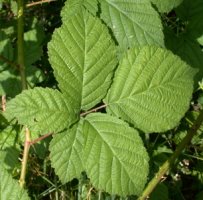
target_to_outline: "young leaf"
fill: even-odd
[[[155,6],[159,9],[157,10],[162,13],[166,12],[167,13],[171,11],[171,10],[179,5],[184,1],[182,0],[151,0],[152,3],[156,5]]]
[[[106,191],[112,194],[117,194],[123,196],[132,194],[137,195],[141,193],[146,182],[147,177],[148,173],[148,156],[141,139],[138,133],[135,129],[130,128],[126,123],[114,117],[105,114],[101,114],[97,113],[88,115],[85,119],[83,129],[85,137],[84,157],[86,172],[94,186],[98,188]]]
[[[0,195],[0,199],[11,200],[28,200],[30,199],[26,191],[27,190],[25,190],[21,188],[20,187],[17,181],[17,180],[12,179],[11,175],[8,173],[6,169],[5,170],[2,163],[0,163]]]
[[[82,154],[84,142],[84,137],[82,131],[82,127],[83,121],[82,119],[70,129],[66,131],[55,136],[52,140],[49,148],[51,153],[50,155],[52,167],[55,169],[55,173],[59,176],[60,180],[64,183],[71,181],[74,178],[79,178],[82,171],[84,171]]]
[[[56,78],[59,83],[59,88],[74,105],[76,109],[80,110],[80,108],[86,110],[92,107],[101,101],[101,100],[106,94],[106,92],[109,87],[111,82],[112,72],[115,67],[117,62],[115,52],[115,46],[109,35],[107,27],[101,23],[101,21],[92,16],[87,12],[84,11],[76,15],[54,32],[53,37],[48,46],[50,63],[54,69],[54,73]]]
[[[193,76],[196,70],[191,68],[178,57],[174,55],[169,51],[155,46],[147,46],[145,47],[132,49],[126,53],[121,62],[119,67],[116,72],[113,84],[105,100],[107,107],[107,112],[128,121],[129,123],[133,123],[135,127],[140,129],[145,132],[163,132],[176,126],[181,118],[189,107],[189,103],[193,89]]]
[[[8,119],[17,118],[20,124],[26,125],[38,132],[44,134],[50,132],[57,132],[62,130],[72,124],[77,118],[77,113],[74,112],[71,106],[60,92],[56,90],[45,88],[36,88],[32,90],[27,90],[23,92],[7,103],[7,108],[5,114]]]
[[[141,0],[143,1],[137,0],[132,1],[130,0],[100,0],[101,6],[101,12],[102,10],[101,18],[106,22],[108,26],[110,26],[122,50],[126,50],[130,47],[135,46],[142,46],[148,44],[156,44],[164,47],[164,39],[162,31],[162,26],[161,21],[157,12],[153,8],[149,0]]]
[[[96,16],[96,12],[98,11],[98,4],[97,0],[69,0],[67,1],[66,1],[65,5],[62,10],[61,13],[62,21],[64,22],[68,20],[76,14],[80,13],[84,8],[88,10],[89,12],[95,16]]]

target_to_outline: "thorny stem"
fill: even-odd
[[[98,110],[102,110],[101,109],[106,107],[108,105],[105,104],[103,105],[102,105],[98,107],[91,110],[89,110],[85,112],[80,114],[81,117],[93,112],[97,112]]]
[[[25,71],[24,54],[24,1],[22,0],[18,0],[17,3],[18,7],[17,24],[17,44],[18,56],[17,54],[18,60],[18,64],[20,72],[21,79],[22,89],[23,90],[27,89],[26,75]],[[26,169],[27,167],[28,157],[30,146],[30,144],[29,144],[31,140],[30,137],[30,132],[27,127],[25,130],[25,139],[23,155],[22,161],[22,165],[20,179],[19,178],[20,187],[23,188],[25,184]]]
[[[28,128],[26,128],[25,133],[25,139],[24,148],[22,161],[22,165],[20,179],[19,178],[20,187],[22,187],[23,188],[25,184],[26,169],[27,165],[28,157],[30,146],[31,139],[30,138],[30,132]]]
[[[17,17],[18,21],[17,32],[18,32],[17,39],[18,59],[18,63],[20,71],[21,80],[22,86],[22,90],[27,89],[26,75],[25,71],[24,54],[24,2],[23,0],[19,0],[17,1],[18,5],[18,13]]]
[[[192,126],[188,131],[186,136],[185,137],[178,146],[170,158],[162,165],[157,173],[151,181],[150,181],[140,197],[139,196],[138,200],[146,200],[154,189],[158,184],[164,175],[170,168],[175,162],[183,150],[191,141],[193,137],[196,133],[203,121],[203,110],[201,110],[199,115],[197,119]]]
[[[22,164],[21,173],[19,181],[21,187],[23,188],[25,184],[26,169],[27,165],[29,152],[30,146],[35,144],[40,141],[48,137],[54,133],[49,133],[38,138],[32,141],[30,136],[30,132],[28,128],[27,127],[25,131],[25,135],[26,139],[25,137],[24,149],[23,153]]]

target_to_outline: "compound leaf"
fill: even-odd
[[[46,88],[35,88],[35,89],[24,91],[9,102],[8,101],[7,108],[5,114],[8,119],[17,118],[20,124],[26,125],[34,130],[38,131],[43,134],[50,132],[57,132],[62,130],[72,124],[77,118],[78,113],[74,113],[72,109],[70,104],[66,101],[63,95],[57,90],[50,89]]]
[[[162,13],[164,12],[168,13],[169,12],[174,8],[175,8],[180,5],[183,1],[184,0],[151,0],[152,3],[156,5],[155,6],[159,9],[157,10]]]
[[[84,11],[76,15],[54,32],[53,37],[48,46],[49,52],[49,59],[54,69],[54,73],[59,85],[60,89],[73,104],[76,109],[80,110],[80,108],[86,110],[99,103],[106,94],[111,82],[112,72],[115,67],[117,62],[115,54],[116,51],[115,46],[109,34],[106,26],[102,24],[100,20],[95,18],[87,12]]]
[[[196,71],[190,67],[178,57],[174,55],[169,51],[155,46],[147,46],[142,48],[136,48],[132,49],[125,54],[115,75],[114,81],[105,101],[107,105],[107,112],[128,121],[138,128],[145,132],[162,132],[175,127],[188,109],[193,89],[193,77]]]
[[[4,166],[1,162],[0,165],[0,199],[13,200],[28,200],[30,199],[25,189],[20,188],[18,181],[13,179],[12,178],[11,176],[3,166]]]
[[[65,5],[62,10],[61,13],[62,21],[64,22],[68,20],[76,14],[80,13],[84,8],[88,10],[89,12],[95,16],[97,11],[98,11],[98,4],[97,0],[70,0],[66,1]]]
[[[129,47],[136,46],[142,46],[148,44],[156,44],[164,47],[164,39],[162,31],[162,24],[157,12],[153,8],[149,0],[133,0],[135,1],[129,0],[100,0],[101,6],[101,17],[111,28],[121,48],[121,50],[125,50]]]
[[[117,194],[123,196],[132,194],[139,195],[142,191],[147,179],[148,171],[148,155],[143,145],[143,143],[138,133],[135,129],[131,128],[124,122],[114,117],[103,114],[95,113],[87,116],[84,121],[83,131],[85,136],[84,157],[86,172],[94,186],[98,188],[106,191],[112,194]]]
[[[74,178],[79,178],[82,171],[84,171],[82,156],[84,137],[81,129],[82,129],[83,120],[82,119],[70,129],[66,131],[55,136],[54,137],[51,142],[50,146],[50,150],[51,154],[50,155],[52,166],[62,182],[65,183],[70,181]]]

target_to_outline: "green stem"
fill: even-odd
[[[19,0],[17,1],[18,5],[18,17],[17,15],[18,22],[17,33],[18,31],[17,40],[18,58],[18,63],[20,71],[21,81],[22,86],[22,90],[27,89],[26,75],[25,71],[24,56],[24,4],[23,0]]]
[[[23,154],[22,163],[21,173],[19,181],[20,185],[20,187],[22,187],[23,188],[25,184],[26,169],[27,165],[28,158],[30,146],[31,141],[30,134],[30,130],[29,132],[28,128],[26,128],[25,133],[25,141]]]
[[[185,137],[178,146],[177,148],[170,158],[162,165],[157,173],[151,181],[150,181],[140,197],[139,196],[138,200],[146,200],[151,193],[160,181],[164,175],[170,168],[175,162],[185,147],[189,144],[193,137],[196,133],[203,121],[203,111],[202,109],[197,119],[194,123],[192,127],[188,130],[187,134]]]

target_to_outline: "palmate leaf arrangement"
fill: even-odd
[[[23,92],[7,103],[6,115],[8,119],[17,118],[18,122],[29,127],[31,131],[43,134],[50,132],[55,132],[50,145],[50,157],[52,165],[60,180],[65,183],[79,177],[84,170],[95,188],[123,196],[130,195],[140,195],[147,181],[149,166],[149,158],[140,135],[155,132],[163,132],[175,127],[188,109],[193,89],[193,78],[196,71],[171,52],[164,48],[164,39],[161,22],[158,14],[148,0],[123,1],[111,0],[68,0],[62,11],[62,26],[54,31],[52,38],[48,45],[49,60],[54,70],[54,74],[58,82],[58,89],[54,89],[37,87]],[[102,10],[98,16],[98,8]]]

